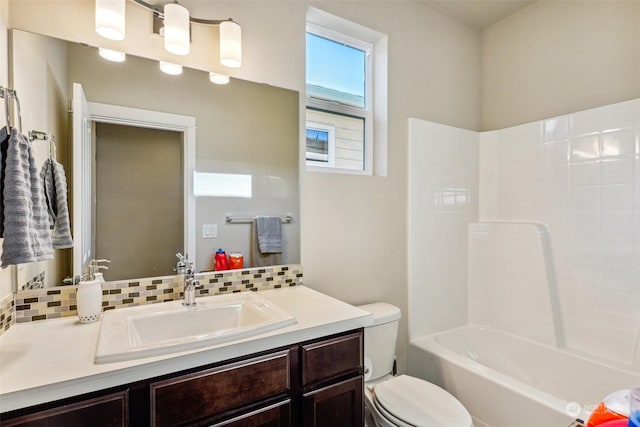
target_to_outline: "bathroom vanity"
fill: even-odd
[[[252,337],[190,351],[126,361],[100,364],[93,363],[99,324],[81,325],[71,318],[16,326],[0,338],[0,358],[13,356],[12,364],[3,363],[0,373],[0,399],[2,426],[74,425],[145,426],[205,425],[222,426],[354,426],[363,424],[363,327],[372,322],[368,313],[302,286],[262,291],[259,296],[276,303],[297,318],[296,324]],[[76,348],[57,345],[53,342],[78,342]],[[40,342],[48,336],[50,343]]]

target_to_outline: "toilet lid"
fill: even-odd
[[[405,375],[401,375],[375,385],[374,390],[375,399],[380,406],[395,417],[410,425],[425,427],[472,427],[472,421],[470,415],[461,403],[445,390],[435,385],[417,378]]]

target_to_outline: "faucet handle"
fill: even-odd
[[[99,272],[101,269],[106,270],[110,268],[108,266],[100,265],[100,263],[111,263],[111,260],[105,259],[97,259],[99,260],[94,260],[94,264],[95,272]]]
[[[184,274],[189,267],[191,263],[187,260],[187,256],[183,255],[179,252],[175,254],[179,261],[177,263],[174,268],[174,271],[179,274]]]
[[[99,263],[110,263],[112,260],[104,259],[91,259],[86,267],[86,272],[83,278],[86,278],[86,280],[93,280],[96,273],[100,271],[100,269],[108,269],[108,267],[106,266],[99,265]]]

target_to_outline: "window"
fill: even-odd
[[[306,129],[306,158],[307,164],[316,166],[331,167],[335,167],[335,127],[322,123],[311,122],[307,120]]]
[[[306,95],[307,99],[306,112],[306,161],[308,170],[318,167],[331,168],[348,173],[372,173],[372,131],[373,127],[371,67],[373,46],[369,43],[329,29],[308,23],[306,38]]]

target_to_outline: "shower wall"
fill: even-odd
[[[417,119],[409,119],[409,223],[408,227],[409,261],[409,285],[408,314],[410,339],[418,338],[430,333],[466,324],[467,320],[467,225],[476,220],[478,213],[478,133]]]
[[[529,221],[547,224],[550,236],[567,347],[625,364],[633,362],[640,330],[640,100],[633,100],[505,129],[480,133],[479,166],[479,221]],[[505,281],[503,289],[493,290],[504,295],[514,292]]]

